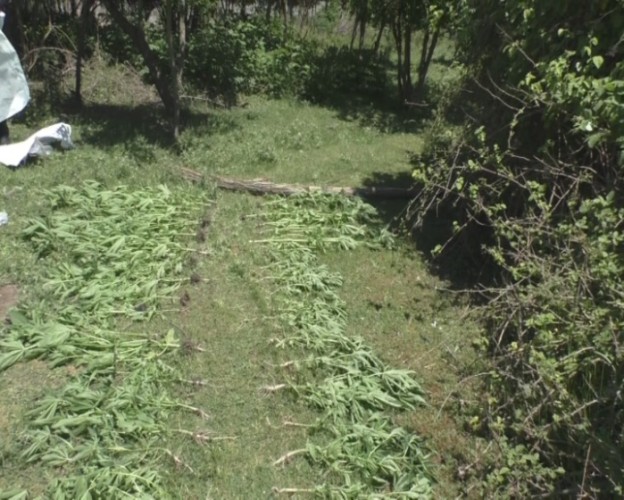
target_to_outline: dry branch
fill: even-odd
[[[416,190],[412,188],[407,188],[380,186],[346,187],[301,185],[297,184],[283,184],[271,182],[264,179],[237,179],[221,177],[214,177],[217,187],[224,190],[246,192],[258,195],[265,195],[269,194],[287,196],[308,193],[322,193],[378,199],[412,199],[416,194]],[[201,173],[187,168],[181,168],[180,172],[183,177],[193,182],[200,182],[205,178]]]
[[[260,195],[269,194],[274,194],[287,196],[312,192],[342,195],[349,196],[357,196],[365,198],[400,199],[410,199],[416,194],[413,189],[380,186],[376,187],[345,187],[323,186],[306,186],[295,184],[279,184],[260,179],[248,180],[244,180],[225,178],[216,178],[217,186],[221,189],[235,191],[242,191]]]
[[[299,493],[307,493],[312,494],[316,492],[316,491],[312,489],[294,488],[282,488],[274,487],[272,491],[276,494],[284,494],[291,495]]]
[[[273,463],[274,466],[281,466],[285,465],[291,461],[294,457],[307,453],[307,449],[299,449],[287,453],[275,461]]]

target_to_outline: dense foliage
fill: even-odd
[[[248,19],[230,18],[218,23],[210,23],[190,41],[187,79],[195,87],[209,92],[213,94],[235,96],[242,93],[264,93],[275,96],[299,93],[310,72],[310,60],[314,52],[314,46],[296,35],[292,30],[285,30],[283,25],[277,21],[266,21],[261,18]]]
[[[495,368],[489,380],[486,405],[472,423],[491,434],[508,460],[488,475],[489,486],[498,495],[561,494],[586,495],[622,495],[624,405],[622,400],[624,307],[621,279],[624,272],[623,122],[624,68],[621,28],[624,23],[624,3],[619,0],[592,2],[581,11],[574,1],[557,2],[469,0],[461,3],[455,23],[460,37],[460,53],[473,99],[461,102],[474,121],[458,136],[446,136],[422,158],[413,175],[425,186],[413,209],[422,220],[441,204],[454,213],[453,241],[462,241],[461,249],[474,248],[497,270],[497,284],[486,290],[485,316],[491,328],[481,347],[494,356]],[[460,246],[440,243],[439,254],[459,250]]]
[[[184,81],[189,93],[206,93],[211,98],[223,100],[228,106],[236,104],[240,95],[263,94],[275,97],[292,96],[320,102],[342,95],[365,95],[374,99],[383,99],[389,87],[388,76],[389,58],[370,49],[352,50],[345,46],[324,46],[315,39],[305,38],[296,30],[285,26],[278,20],[266,20],[260,17],[242,18],[238,16],[226,16],[208,23],[188,38],[188,54],[185,62]],[[121,30],[111,26],[104,30],[101,39],[102,47],[119,62],[127,62],[140,69],[143,65],[140,56]],[[161,66],[167,67],[167,44],[157,30],[150,30],[148,34]]]

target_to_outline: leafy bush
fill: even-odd
[[[275,96],[300,94],[309,77],[311,61],[316,50],[315,44],[302,38],[293,30],[276,20],[268,21],[260,17],[244,19],[234,16],[228,16],[221,18],[211,18],[188,35],[188,54],[185,61],[184,80],[187,86],[215,97],[223,97],[228,104],[234,104],[239,94],[259,93]],[[117,62],[127,62],[140,70],[144,70],[142,60],[130,40],[118,27],[111,25],[102,29],[100,40],[103,48]],[[158,25],[145,28],[150,45],[159,60],[162,70],[166,72],[168,67],[167,44],[162,30]]]
[[[313,45],[300,38],[276,21],[267,22],[259,18],[250,20],[227,19],[223,22],[212,22],[192,37],[189,43],[189,54],[187,62],[186,77],[190,84],[211,94],[227,96],[233,100],[238,93],[264,93],[276,96],[288,94],[298,94],[310,71],[309,62],[314,51]]]
[[[476,424],[497,441],[503,461],[491,470],[485,485],[495,497],[528,497],[536,494],[613,497],[623,494],[624,352],[622,345],[624,326],[624,294],[620,278],[624,273],[624,129],[624,69],[619,26],[624,20],[622,1],[593,2],[580,17],[575,1],[557,2],[472,0],[459,3],[460,54],[472,78],[469,82],[473,102],[462,101],[478,124],[447,143],[453,150],[434,149],[417,164],[414,174],[424,188],[413,209],[422,219],[442,205],[454,209],[453,238],[475,242],[460,249],[475,248],[497,267],[497,284],[483,291],[488,303],[481,310],[489,328],[480,348],[492,356],[495,368],[487,384],[488,395]],[[441,243],[437,249],[442,255],[455,247]]]
[[[341,47],[329,46],[312,60],[310,76],[305,88],[304,96],[313,101],[323,101],[329,97],[358,95],[367,97],[372,100],[383,98],[389,86],[387,67],[389,63],[386,58],[378,55],[372,50],[352,50],[345,46]]]
[[[111,57],[111,61],[115,63],[127,63],[136,69],[143,70],[143,63],[141,58],[130,38],[115,24],[109,24],[98,28],[98,43],[103,52],[107,54]]]

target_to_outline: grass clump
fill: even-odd
[[[368,497],[424,498],[431,495],[431,479],[427,469],[427,456],[420,439],[393,422],[393,413],[424,405],[423,391],[409,370],[389,368],[361,338],[346,336],[346,308],[337,291],[343,282],[340,276],[318,262],[318,253],[337,248],[348,250],[364,244],[381,246],[391,241],[389,234],[382,230],[373,236],[367,224],[374,215],[374,210],[361,201],[322,195],[306,195],[270,203],[265,214],[271,237],[262,241],[270,246],[274,262],[269,268],[277,288],[276,304],[288,334],[275,342],[280,347],[287,347],[302,358],[282,365],[295,370],[288,382],[267,388],[271,392],[289,387],[321,413],[316,422],[309,426],[309,436],[305,447],[284,455],[274,463],[281,466],[300,454],[326,471],[325,482],[313,489],[277,488],[276,493],[308,492],[321,497],[341,498]]]
[[[109,191],[93,181],[78,187],[59,186],[44,193],[47,215],[32,219],[23,233],[41,262],[43,271],[34,298],[12,314],[0,337],[0,371],[22,360],[45,358],[51,366],[70,365],[74,374],[66,385],[40,399],[26,415],[26,429],[19,441],[19,459],[28,464],[40,464],[58,472],[45,491],[50,498],[149,498],[166,496],[159,461],[172,454],[161,445],[168,434],[165,424],[170,411],[177,408],[196,410],[175,400],[166,387],[179,377],[169,360],[180,345],[172,330],[163,334],[138,328],[136,321],[153,317],[157,305],[176,291],[179,281],[174,277],[180,273],[190,250],[181,245],[202,206],[201,198],[177,195],[165,188],[131,190],[122,186]],[[23,496],[27,494],[19,485],[13,494]]]

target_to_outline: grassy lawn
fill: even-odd
[[[266,209],[264,199],[215,191],[209,176],[217,175],[325,185],[400,184],[410,174],[409,156],[423,146],[417,132],[427,123],[372,108],[347,116],[339,110],[292,101],[249,98],[245,106],[225,111],[194,106],[177,155],[168,146],[153,96],[125,71],[110,69],[107,93],[87,80],[87,108],[81,112],[64,117],[73,127],[76,148],[14,171],[0,168],[0,209],[9,213],[10,223],[0,229],[0,287],[17,286],[22,305],[46,296],[39,279],[51,262],[37,258],[21,234],[30,219],[48,209],[41,192],[60,185],[79,186],[86,180],[95,180],[108,189],[122,184],[137,189],[165,184],[173,191],[208,197],[203,217],[197,214],[197,236],[193,229],[184,244],[202,250],[186,262],[178,290],[163,301],[157,317],[140,327],[159,338],[172,329],[181,346],[171,361],[178,379],[165,385],[183,403],[202,412],[171,411],[165,426],[172,431],[156,461],[166,477],[166,486],[178,498],[270,498],[274,488],[310,489],[324,480],[325,473],[302,458],[280,468],[272,464],[284,454],[305,445],[306,428],[283,423],[312,424],[319,415],[290,391],[274,393],[261,389],[283,383],[288,376],[279,366],[294,353],[277,349],[271,339],[287,334],[273,300],[276,290],[267,277],[267,248],[254,242],[264,235],[258,215]],[[458,467],[470,462],[476,445],[454,419],[454,410],[471,396],[467,383],[459,387],[464,368],[472,361],[469,346],[476,328],[465,321],[461,304],[439,290],[445,285],[432,276],[410,242],[399,237],[395,250],[374,250],[363,246],[348,252],[330,250],[319,259],[345,280],[338,293],[346,305],[346,335],[362,338],[390,367],[412,369],[429,405],[392,416],[397,423],[422,437],[429,451],[436,498],[451,498],[464,487],[455,478]],[[43,396],[54,393],[80,375],[70,363],[53,369],[45,360],[21,362],[0,374],[0,493],[19,487],[41,494],[53,477],[70,473],[74,465],[59,468],[22,464],[22,434],[29,425],[28,413]],[[28,123],[12,127],[13,140],[27,136],[31,129],[50,121],[31,116]],[[192,186],[178,174],[182,166],[202,172],[207,180],[202,186]],[[379,205],[381,215],[388,220],[402,207]]]

